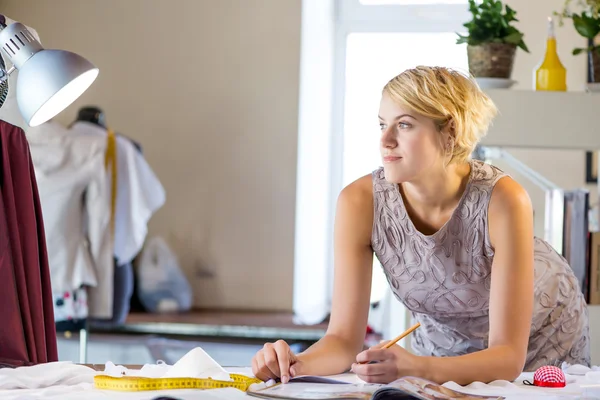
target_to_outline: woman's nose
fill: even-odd
[[[396,136],[393,131],[393,129],[385,129],[382,134],[381,139],[381,143],[384,148],[395,148],[397,145],[397,141]]]

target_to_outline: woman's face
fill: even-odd
[[[442,138],[444,134],[437,129],[433,120],[422,116],[392,100],[387,93],[384,93],[380,103],[379,118],[381,130],[380,148],[386,181],[394,183],[408,182],[425,177],[430,173],[444,167],[445,159],[445,154]]]

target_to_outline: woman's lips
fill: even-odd
[[[382,158],[385,163],[392,163],[398,161],[402,159],[402,157],[396,156],[386,156]]]

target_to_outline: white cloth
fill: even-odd
[[[18,74],[18,70],[15,70],[9,77],[9,92],[6,100],[0,109],[0,119],[21,128],[26,132],[29,127],[23,118],[18,107],[16,99],[16,87]],[[36,30],[26,25],[27,28],[37,41],[41,43],[40,38]],[[12,65],[9,58],[2,53],[0,53],[5,63],[7,71]],[[17,22],[5,16],[7,25]]]
[[[563,362],[561,368],[565,375],[567,385],[563,388],[552,388],[534,387],[523,383],[526,381],[533,383],[534,372],[523,373],[513,382],[499,380],[486,384],[479,382],[474,382],[466,386],[461,386],[453,382],[447,382],[444,386],[467,394],[490,395],[496,395],[503,396],[507,399],[545,399],[554,398],[558,399],[569,398],[600,398],[600,368],[596,366],[590,367],[582,365],[572,365]]]
[[[164,205],[166,198],[163,186],[143,156],[131,141],[118,135],[117,140],[117,192],[115,218],[114,254],[119,265],[129,262],[141,251],[146,238],[148,221],[157,210]],[[80,135],[88,135],[106,138],[107,134],[105,129],[92,123],[80,121],[73,124],[70,129]]]
[[[102,399],[149,399],[168,395],[180,399],[246,399],[245,393],[237,389],[230,388],[207,390],[177,390],[142,392],[121,392],[95,389],[93,383],[94,376],[99,374],[117,377],[126,376],[141,376],[154,378],[163,377],[179,377],[208,378],[230,380],[229,373],[237,373],[252,376],[250,368],[241,368],[226,370],[222,367],[201,348],[197,347],[191,350],[172,366],[161,363],[144,365],[141,370],[130,370],[122,366],[116,365],[109,361],[105,365],[105,371],[96,371],[88,367],[74,364],[70,362],[57,362],[13,369],[0,369],[0,400],[25,399],[83,399],[89,400]]]
[[[96,371],[88,367],[74,364],[69,362],[55,362],[28,367],[23,367],[15,369],[0,369],[0,399],[5,400],[45,399],[58,400],[98,400],[103,399],[146,400],[164,396],[169,396],[180,399],[232,400],[239,399],[246,399],[245,393],[231,388],[205,391],[199,390],[172,390],[144,392],[123,392],[94,389],[93,379],[95,375],[105,373]]]
[[[461,386],[453,382],[449,382],[443,385],[457,391],[469,394],[497,396],[502,396],[507,400],[567,399],[570,398],[577,399],[584,398],[589,399],[596,398],[600,398],[600,381],[587,376],[566,375],[567,383],[566,387],[562,388],[549,388],[529,386],[522,383],[526,380],[533,383],[533,373],[523,373],[513,382],[500,380],[485,384],[481,382],[475,382],[465,386]]]
[[[206,366],[213,368],[222,368],[201,350],[194,349],[171,367],[163,364],[146,365],[140,370],[130,370],[107,361],[105,371],[97,372],[87,367],[73,364],[69,362],[58,362],[14,369],[0,369],[0,398],[4,400],[29,399],[82,399],[90,400],[103,399],[148,399],[164,396],[170,396],[181,399],[244,399],[248,397],[244,393],[236,389],[190,390],[178,390],[143,392],[120,392],[94,389],[93,377],[98,374],[116,376],[122,375],[155,377],[164,376],[170,371],[175,371],[177,366],[189,368],[190,372],[183,375],[205,376]],[[497,381],[487,384],[476,382],[466,386],[461,386],[451,382],[444,384],[449,388],[470,394],[504,396],[507,400],[518,399],[534,399],[596,398],[600,397],[600,378],[597,371],[589,370],[583,375],[575,375],[567,374],[567,388],[542,388],[523,385],[524,380],[532,380],[533,373],[523,373],[515,382]],[[345,374],[331,378],[345,382],[354,383],[360,382],[354,374]],[[252,376],[250,368],[224,368],[229,373],[236,373]],[[197,364],[204,364],[204,367],[197,367]],[[182,374],[173,372],[172,376]]]
[[[59,294],[77,289],[83,285],[90,286],[88,293],[89,309],[90,316],[98,318],[111,318],[113,302],[112,296],[114,263],[113,258],[113,246],[109,229],[110,217],[110,186],[104,163],[106,146],[106,140],[99,137],[86,135],[77,135],[56,122],[52,121],[36,127],[29,128],[26,133],[30,148],[40,195],[45,229],[53,293]]]
[[[115,365],[111,362],[107,362],[103,374],[114,377],[129,376],[152,378],[187,378],[204,379],[211,378],[216,380],[231,381],[230,371],[227,371],[200,347],[196,347],[187,353],[172,366],[159,361],[157,364],[146,364],[139,370],[129,369],[119,365]]]
[[[53,386],[76,386],[85,383],[93,383],[93,377],[98,373],[91,368],[81,365],[74,364],[70,362],[52,362],[54,363],[40,364],[29,367],[23,367],[14,369],[6,368],[0,369],[0,391],[23,389],[41,389]]]

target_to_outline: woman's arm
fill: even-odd
[[[437,382],[455,381],[459,384],[468,384],[474,381],[488,382],[499,379],[512,381],[518,377],[525,364],[533,310],[534,292],[534,282],[533,215],[531,202],[527,193],[519,184],[508,176],[497,182],[492,194],[488,211],[488,222],[490,239],[495,250],[492,267],[489,318],[489,344],[487,349],[463,356],[443,358],[425,357],[422,366],[422,376]]]
[[[326,336],[298,356],[302,366],[302,374],[315,375],[328,375],[342,373],[348,370],[363,347],[369,310],[372,273],[373,253],[371,246],[371,237],[373,221],[373,207],[372,179],[370,174],[345,187],[338,197],[334,234],[334,284],[331,316]]]

